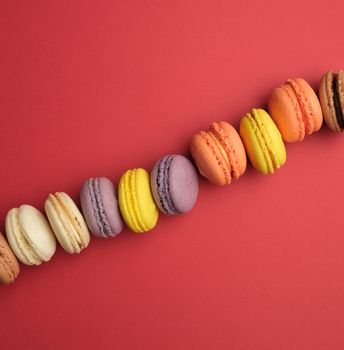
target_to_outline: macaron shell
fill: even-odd
[[[190,211],[194,206],[196,202],[198,195],[198,178],[197,173],[194,167],[190,161],[186,157],[179,155],[174,155],[170,165],[169,174],[169,190],[173,204],[179,213],[186,213]]]
[[[257,109],[257,111],[260,121],[263,125],[262,133],[265,133],[265,140],[271,144],[267,146],[270,151],[270,157],[272,152],[275,157],[271,157],[275,168],[278,168],[286,163],[286,150],[280,133],[277,127],[269,115],[265,110],[261,109]]]
[[[319,130],[322,124],[323,118],[320,103],[314,91],[308,83],[304,79],[297,78],[293,79],[290,79],[280,87],[275,89],[274,90],[268,102],[268,106],[269,112],[272,118],[277,125],[282,135],[283,139],[287,142],[291,142],[302,141],[305,136],[313,133]]]
[[[108,219],[109,224],[112,232],[110,235],[114,237],[118,234],[123,230],[123,221],[121,217],[118,205],[116,194],[116,190],[114,185],[111,180],[104,177],[99,178],[99,186],[100,196],[102,200],[105,215]]]
[[[51,193],[45,203],[45,208],[49,221],[58,240],[63,249],[69,253],[80,253],[80,251],[88,246],[90,239],[89,232],[85,222],[79,210],[71,198],[66,193],[58,192],[53,195]]]
[[[64,211],[61,206],[53,195],[49,195],[49,197],[45,203],[45,210],[49,221],[55,235],[59,243],[65,251],[71,254],[74,253],[79,253],[81,249],[79,247],[74,237],[73,228],[71,231],[69,222],[65,217]]]
[[[150,230],[156,225],[158,218],[158,210],[152,195],[150,183],[150,177],[147,171],[141,168],[126,171],[121,177],[119,185],[119,205],[122,216],[129,228],[133,231],[138,233]]]
[[[158,210],[152,195],[150,184],[150,176],[146,170],[140,168],[135,170],[134,174],[135,178],[135,195],[140,216],[145,225],[148,230],[151,230],[156,225],[158,218]]]
[[[293,79],[299,86],[303,92],[305,99],[306,113],[308,118],[311,122],[312,127],[309,134],[311,134],[317,131],[321,128],[323,121],[323,116],[321,106],[318,98],[315,92],[309,84],[305,80],[300,78]]]
[[[83,184],[80,191],[80,200],[82,211],[83,214],[88,227],[91,232],[97,236],[102,237],[104,237],[99,233],[99,228],[97,223],[98,221],[95,215],[92,201],[91,196],[93,197],[94,196],[92,187],[91,186],[91,180],[94,180],[92,179],[87,179]],[[89,192],[92,191],[92,193]]]
[[[232,125],[228,123],[223,121],[219,121],[212,124],[211,130],[213,129],[217,136],[221,141],[223,145],[227,145],[225,147],[229,160],[231,167],[231,173],[236,179],[243,175],[246,169],[247,163],[247,159],[245,149],[242,141],[236,129]]]
[[[332,72],[328,72],[323,75],[320,81],[319,88],[319,96],[325,122],[329,129],[335,132],[340,132],[340,128],[335,115],[334,107],[331,101],[333,101],[333,95],[332,86],[328,86],[332,84]]]
[[[130,188],[128,178],[129,180],[129,172],[132,170],[128,170],[121,176],[119,184],[119,190],[118,194],[119,200],[119,207],[123,218],[125,222],[130,229],[135,232],[142,232],[140,227],[135,220],[133,211],[134,211],[131,199]]]
[[[165,157],[157,161],[151,172],[151,184],[152,194],[155,202],[160,211],[164,213],[165,214],[175,214],[175,208],[170,208],[168,205],[166,198],[162,198],[162,195],[158,192],[162,190],[159,186],[164,186],[165,182],[169,180],[165,178],[165,159],[171,156],[165,156]],[[161,181],[159,178],[160,176],[162,179]],[[168,195],[170,195],[169,192]]]
[[[344,119],[344,71],[342,70],[338,72],[337,75],[338,90],[340,106],[342,113]]]
[[[269,155],[267,149],[263,150],[261,143],[258,138],[248,115],[246,115],[241,119],[240,123],[240,127],[239,131],[245,146],[247,154],[254,168],[258,170],[260,173],[265,174],[269,173],[271,171],[271,167],[265,159],[269,159]]]
[[[289,142],[294,142],[303,140],[305,133],[305,127],[303,123],[302,116],[302,112],[297,99],[295,95],[290,86],[284,85],[283,87],[279,87],[273,90],[273,92],[268,102],[268,107],[269,113],[271,117],[276,124],[279,130],[282,135],[284,141]]]
[[[332,87],[332,82],[335,77],[333,72],[330,71],[322,76],[319,87],[319,94],[321,106],[326,125],[333,131],[338,133],[343,131],[341,128],[339,123],[337,119],[336,112],[334,105],[334,95]],[[343,71],[338,72],[338,73],[338,81],[342,85],[338,88],[341,92],[340,97],[341,95],[340,101],[342,112],[344,116],[344,93],[343,89],[344,73]]]
[[[333,115],[330,110],[330,103],[331,97],[328,92],[327,87],[329,82],[328,81],[329,77],[332,80],[330,76],[328,74],[332,72],[327,72],[321,77],[319,85],[319,94],[320,104],[322,109],[325,122],[328,127],[335,132],[339,132],[339,126],[337,121],[334,121]],[[330,95],[331,93],[333,91],[330,91]]]
[[[19,208],[12,208],[7,214],[5,223],[5,227],[7,239],[10,245],[13,252],[16,256],[23,264],[30,265],[39,265],[42,261],[35,252],[27,240],[19,222]]]
[[[144,232],[148,230],[142,218],[141,213],[138,207],[136,192],[136,183],[135,175],[136,169],[125,171],[120,180],[119,195],[119,203],[121,212],[124,219],[129,228],[133,231],[139,233]]]
[[[0,232],[0,282],[4,284],[8,284],[13,282],[17,277],[20,271],[19,264],[15,256],[9,246],[4,236]]]
[[[115,236],[123,230],[123,222],[120,215],[117,201],[115,187],[109,178],[101,177],[99,178],[86,180],[82,186],[80,193],[80,200],[83,213],[88,227],[93,234],[99,237]],[[104,228],[105,230],[108,233],[104,233]],[[95,193],[97,188],[98,193]]]
[[[48,261],[54,254],[56,250],[56,242],[55,237],[49,224],[47,220],[41,212],[35,208],[29,205],[23,205],[19,207],[18,219],[26,239],[35,252],[39,257],[42,261]]]
[[[82,249],[87,247],[90,241],[90,235],[85,221],[79,209],[69,195],[63,192],[57,192],[56,195],[63,206],[65,210],[65,213],[74,227],[77,232],[79,237],[82,244]]]
[[[192,138],[190,146],[190,150],[193,158],[201,174],[209,180],[212,184],[219,185],[225,185],[230,183],[230,176],[228,167],[221,158],[221,154],[217,151],[218,147],[212,139],[206,137],[205,133],[196,133]]]

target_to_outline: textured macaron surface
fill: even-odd
[[[285,141],[290,142],[302,141],[304,137],[313,133],[319,130],[322,124],[323,119],[321,107],[318,99],[314,91],[308,83],[304,79],[296,78],[294,79],[289,79],[281,86],[275,89],[274,90],[268,102],[268,106],[269,112],[272,118],[277,125]]]
[[[154,167],[151,174],[151,186],[156,204],[163,213],[172,215],[179,213],[186,213],[192,209],[196,202],[198,194],[198,179],[196,171],[191,162],[185,157],[181,155],[167,155],[158,161]]]
[[[37,209],[29,205],[23,205],[18,208],[14,208],[9,211],[6,218],[6,234],[11,247],[19,260],[25,264],[30,265],[38,265],[44,261],[48,261],[54,255],[56,248],[56,241],[54,235],[48,222],[44,215]]]
[[[344,71],[339,71],[337,74],[329,70],[322,78],[320,82],[319,91],[320,101],[324,116],[325,121],[328,127],[332,130],[336,132],[340,132],[344,130]]]
[[[127,170],[120,179],[118,196],[119,198],[119,205],[122,216],[124,220],[130,229],[135,232],[143,232],[151,230],[156,225],[158,218],[158,210],[153,198],[150,182],[150,176],[146,170],[141,168]]]
[[[115,236],[123,230],[123,222],[120,214],[114,185],[108,178],[102,177],[92,178],[85,181],[80,192],[80,200],[83,213],[87,224],[91,232],[97,236],[104,237]]]
[[[60,244],[64,250],[70,253],[80,253],[80,251],[88,246],[90,239],[89,231],[82,215],[73,200],[64,192],[57,192],[54,194],[50,194],[45,203],[45,209],[52,228]]]
[[[15,256],[9,246],[4,236],[0,232],[0,282],[5,284],[12,283],[16,278],[20,272],[20,268],[17,260]]]
[[[210,133],[212,133],[220,143],[220,144],[225,152],[228,162],[230,173],[231,179],[237,179],[245,172],[246,168],[246,159],[245,150],[242,142],[236,130],[233,126],[226,122],[221,121],[212,123],[210,129]]]
[[[246,166],[246,156],[243,144],[236,130],[229,124],[223,121],[212,123],[208,131],[200,131],[192,137],[190,148],[192,156],[201,174],[208,179],[211,183],[219,185],[225,185],[231,183],[232,179],[237,179],[245,172]]]
[[[262,174],[273,173],[275,168],[278,168],[286,162],[286,151],[280,132],[266,111],[262,109],[252,109],[251,113],[247,113],[241,120],[240,125],[240,134],[243,140],[249,158],[253,166]]]

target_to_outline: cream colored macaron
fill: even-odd
[[[47,261],[54,255],[56,248],[56,241],[54,235],[48,222],[44,215],[37,209],[30,205],[23,205],[18,208],[14,208],[9,211],[6,217],[6,233],[8,241],[14,253],[21,262],[27,265],[40,265],[42,262]]]
[[[45,202],[45,210],[56,237],[65,251],[69,253],[80,253],[82,249],[86,248],[88,246],[90,239],[90,235],[84,219],[74,201],[64,192],[57,192],[53,195],[51,193]]]

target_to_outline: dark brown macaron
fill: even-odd
[[[8,284],[13,282],[19,274],[20,270],[19,264],[15,256],[12,251],[3,235],[0,232],[0,282],[4,284]]]
[[[319,88],[319,92],[321,105],[323,112],[324,118],[327,125],[332,131],[337,132],[342,132],[344,129],[344,71],[340,70],[337,73],[330,71],[324,74],[320,82]]]

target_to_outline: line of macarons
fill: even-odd
[[[198,194],[198,177],[196,169],[189,159],[181,155],[174,154],[166,156],[157,161],[150,174],[145,169],[141,168],[127,170],[121,177],[119,182],[118,195],[113,182],[106,177],[88,178],[83,184],[80,191],[80,198],[81,210],[66,192],[57,192],[49,195],[44,204],[45,215],[33,206],[24,204],[17,208],[13,208],[8,211],[5,221],[5,229],[7,240],[0,232],[0,282],[7,284],[13,282],[19,274],[20,268],[18,261],[26,265],[39,265],[50,260],[56,251],[56,240],[67,253],[80,253],[90,243],[90,232],[96,236],[105,238],[117,236],[123,229],[124,221],[131,230],[138,233],[148,231],[155,227],[160,211],[165,214],[172,215],[187,213],[194,207]]]
[[[116,237],[123,229],[125,223],[133,232],[145,232],[154,228],[158,222],[159,211],[168,215],[184,214],[190,211],[196,203],[199,188],[197,171],[212,183],[218,185],[227,185],[236,180],[245,173],[248,157],[253,167],[263,174],[273,173],[286,163],[286,151],[284,142],[298,142],[320,129],[324,119],[328,127],[335,132],[342,132],[344,128],[344,71],[334,72],[329,71],[321,79],[319,89],[319,100],[315,92],[304,79],[288,79],[285,83],[273,90],[268,102],[268,111],[255,107],[241,118],[239,132],[231,125],[224,121],[214,122],[207,131],[199,131],[191,138],[190,149],[195,165],[185,156],[173,154],[165,156],[158,160],[150,173],[141,168],[127,170],[121,177],[118,186],[118,194],[112,181],[104,177],[91,178],[85,181],[81,188],[80,195],[81,211],[70,196],[63,192],[50,193],[44,204],[46,216],[31,205],[22,205],[18,208],[12,208],[6,215],[5,228],[7,239],[0,233],[0,281],[7,284],[13,282],[19,274],[19,261],[27,265],[39,265],[43,262],[49,261],[56,251],[56,240],[67,253],[80,253],[90,243],[90,232],[99,237]]]

